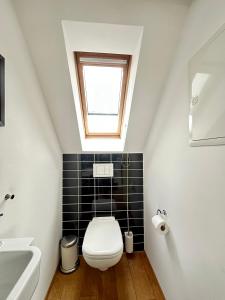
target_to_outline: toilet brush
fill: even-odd
[[[133,234],[131,230],[130,232],[129,219],[129,215],[127,210],[127,219],[128,231],[124,233],[125,235],[125,249],[127,253],[133,253]]]
[[[124,233],[125,235],[125,249],[127,253],[133,253],[133,235],[132,231],[130,231],[129,214],[129,206],[128,208],[129,201],[128,196],[129,192],[128,185],[127,183],[127,225],[128,231]],[[128,170],[130,163],[129,155],[128,155],[126,164],[126,168],[127,178],[129,177]]]
[[[133,253],[133,234],[130,230],[129,232],[125,232],[125,249],[127,253]]]

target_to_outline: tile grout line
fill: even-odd
[[[70,203],[63,203],[63,205],[75,205],[78,203],[72,202]],[[130,202],[130,204],[135,203],[143,203],[143,201],[134,201]],[[89,205],[94,203],[92,202],[85,202],[87,203],[82,203],[82,205]],[[102,202],[101,205],[111,204],[110,203],[110,201],[106,201],[108,202]],[[116,202],[116,204],[126,204],[126,201],[122,202]],[[66,197],[68,197],[67,195]],[[70,195],[69,197],[71,197]]]
[[[130,177],[129,178],[138,179],[143,179],[143,176],[128,176]],[[80,177],[84,180],[89,180],[93,179],[93,177]],[[127,177],[115,176],[114,176],[115,179],[128,178],[129,177]],[[70,179],[79,178],[76,176],[72,177],[66,177],[63,179]],[[75,172],[72,170],[64,170],[66,171],[62,171],[65,172]],[[102,177],[95,177],[100,179]]]
[[[91,172],[92,169],[90,168],[83,169],[79,170],[80,169],[76,169],[70,168],[72,169],[64,169],[64,171],[70,171],[85,172]],[[140,171],[138,170],[142,171],[143,170],[143,166],[142,168],[131,168],[128,170],[133,171]],[[124,169],[120,168],[114,168],[114,170],[118,171],[122,171]],[[104,162],[104,164],[110,163],[114,163],[110,161],[107,162]]]
[[[123,185],[114,186],[112,185],[112,187],[119,188],[123,188],[124,186],[124,189],[127,185]],[[106,186],[101,185],[97,187],[101,188],[110,187],[111,187],[111,185],[104,185]],[[65,186],[62,188],[77,188],[77,186]],[[144,185],[128,185],[129,186],[141,187]],[[86,188],[91,188],[94,186],[83,186]],[[73,179],[77,179],[79,178],[75,178]]]
[[[111,194],[111,217],[112,215],[112,175],[110,179],[111,181],[111,188],[110,186]],[[112,164],[112,154],[110,154],[110,161]],[[113,175],[114,173],[114,165],[113,167]]]
[[[107,210],[96,210],[96,212],[101,213],[106,213],[109,211]],[[138,210],[129,210],[132,212],[138,212],[136,211],[140,212],[142,212],[145,210],[141,209],[136,209]],[[91,213],[93,213],[93,211],[83,211],[85,212],[80,212],[80,214]],[[127,209],[123,209],[125,210],[117,210],[117,212],[127,212]],[[70,212],[63,211],[65,212],[63,213],[70,213]],[[71,213],[75,213],[76,212],[71,212]]]
[[[143,191],[142,193],[130,193],[126,194],[128,193],[119,194],[115,193],[117,194],[114,193],[115,196],[119,196],[130,195],[143,195]],[[91,197],[95,196],[95,192],[94,194],[80,195],[82,197]],[[66,194],[61,195],[64,197],[67,196],[78,196],[75,194],[70,194],[66,195]],[[109,194],[102,194],[104,193],[98,195],[105,196],[110,196],[110,192]],[[126,202],[125,200],[124,202]]]
[[[127,177],[127,189],[126,187],[127,193],[127,198],[126,196],[127,200],[127,232],[129,233],[130,224],[129,223],[129,198],[128,196],[129,188],[128,184],[129,180],[128,176],[129,174],[128,170],[129,168],[129,154],[127,154],[127,166],[126,171],[127,175],[126,173]]]
[[[80,161],[84,163],[91,163],[94,161],[92,160],[85,160],[87,161],[83,160],[82,161],[80,160],[64,160],[63,163],[72,163],[70,162],[74,163],[78,161]],[[96,163],[107,163],[110,161],[108,160],[99,160],[101,161],[96,161]],[[121,160],[113,160],[112,158],[112,162],[115,163],[120,163]],[[140,163],[140,160],[129,160],[133,163],[133,162],[137,163]]]
[[[96,177],[94,177],[94,208],[95,218],[96,216]],[[94,155],[94,162],[95,164],[95,159],[96,157],[94,153]]]

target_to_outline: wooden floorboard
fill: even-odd
[[[137,299],[135,290],[132,278],[129,267],[127,256],[124,254],[121,259],[119,263],[113,268],[115,268],[116,278],[116,285],[118,297],[118,299],[122,300],[124,299],[135,300]]]
[[[152,268],[144,252],[137,252],[129,256],[124,253],[119,263],[115,266],[106,271],[102,272],[96,269],[94,269],[88,266],[82,257],[79,269],[75,272],[67,275],[63,274],[59,271],[57,271],[54,278],[48,294],[45,300],[165,300]]]

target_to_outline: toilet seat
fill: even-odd
[[[123,250],[123,243],[122,236],[119,224],[117,220],[113,217],[98,217],[89,222],[84,238],[84,241],[82,246],[82,250],[84,258],[88,264],[92,266],[101,270],[107,269],[115,264],[120,260]]]

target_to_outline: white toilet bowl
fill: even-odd
[[[122,236],[118,221],[113,217],[97,217],[90,221],[85,234],[83,243],[82,248],[83,256],[87,264],[102,271],[104,271],[118,263],[120,261],[123,251],[123,243]]]

